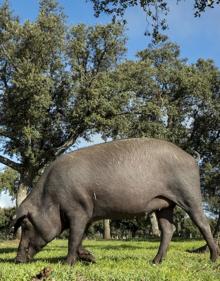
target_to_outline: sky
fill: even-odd
[[[220,5],[218,5],[213,9],[209,9],[199,18],[194,17],[193,5],[194,1],[192,0],[182,1],[177,5],[175,0],[168,0],[170,8],[170,11],[167,18],[168,20],[169,30],[166,32],[170,39],[178,44],[181,49],[182,57],[187,57],[190,62],[194,62],[199,58],[210,58],[214,60],[217,66],[220,66],[220,57],[219,53],[220,47],[220,30],[219,25],[220,9]],[[143,35],[147,27],[145,13],[139,8],[131,8],[126,12],[126,17],[128,24],[127,37],[128,35],[128,58],[133,59],[137,51],[146,48],[150,39]],[[90,24],[103,24],[109,22],[112,18],[109,16],[103,15],[98,18],[95,18],[91,2],[86,0],[59,0],[59,2],[64,8],[65,13],[68,17],[68,24],[75,24],[81,23]],[[15,14],[19,16],[22,21],[29,19],[33,21],[36,17],[38,12],[38,0],[9,0]],[[4,0],[0,0],[1,4]]]
[[[169,28],[166,32],[170,39],[172,41],[176,43],[180,46],[181,56],[188,59],[190,63],[194,63],[198,58],[212,59],[219,68],[220,66],[220,30],[219,26],[220,10],[220,4],[213,9],[209,9],[199,18],[194,18],[193,5],[193,0],[182,1],[177,5],[175,0],[168,0],[170,8],[170,11],[167,18]],[[144,13],[140,8],[136,7],[137,8],[131,8],[127,11],[125,16],[127,21],[127,35],[128,39],[127,46],[128,50],[127,54],[127,58],[131,59],[135,59],[135,54],[139,51],[147,47],[150,42],[150,39],[143,35],[147,28],[146,18]],[[90,25],[99,24],[105,24],[111,20],[111,16],[102,15],[98,18],[95,18],[91,2],[84,0],[59,0],[59,2],[64,8],[64,13],[68,16],[67,20],[68,24],[77,24],[82,23]],[[18,15],[21,21],[29,20],[33,21],[36,17],[38,12],[38,0],[8,0],[13,10],[15,15]],[[10,202],[10,198],[5,194],[0,194],[0,206],[8,206]],[[91,144],[101,142],[101,139],[96,137]],[[81,142],[78,148],[89,144],[85,142]],[[4,0],[0,0],[0,4],[2,4]],[[1,170],[3,166],[0,165]]]

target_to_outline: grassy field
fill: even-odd
[[[85,241],[84,244],[96,257],[98,263],[89,265],[79,262],[73,267],[62,264],[66,255],[67,247],[67,241],[63,240],[57,240],[51,243],[36,256],[34,261],[28,264],[14,264],[14,258],[16,253],[17,241],[12,241],[0,242],[0,281],[31,281],[33,276],[40,272],[44,267],[49,267],[53,270],[50,276],[47,280],[50,281],[85,281],[92,280],[97,281],[106,280],[117,280],[124,281],[135,280],[140,281],[144,280],[149,281],[184,281],[193,280],[200,281],[204,280],[209,281],[220,280],[220,258],[216,264],[210,263],[208,254],[189,254],[185,250],[204,245],[203,241],[172,242],[165,261],[158,266],[154,266],[151,261],[157,250],[158,242],[116,241]]]

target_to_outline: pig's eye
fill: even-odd
[[[24,219],[21,225],[23,229],[28,229],[28,222],[25,220]]]
[[[22,225],[22,230],[27,230],[27,229],[26,225],[22,224],[21,227]]]

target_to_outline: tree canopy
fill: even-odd
[[[97,91],[97,85],[100,77],[104,77],[106,72],[116,67],[126,50],[125,46],[126,38],[123,32],[125,26],[118,24],[108,24],[104,26],[98,25],[94,27],[89,27],[82,24],[75,26],[66,26],[65,17],[62,10],[55,0],[41,0],[39,13],[37,18],[34,22],[27,21],[20,23],[19,19],[13,15],[6,0],[0,7],[0,129],[1,150],[0,162],[20,173],[20,189],[24,195],[19,201],[23,201],[26,191],[30,188],[46,166],[59,155],[65,152],[70,147],[75,144],[80,137],[87,138],[95,132],[99,132],[101,124],[106,121],[99,115],[107,109],[118,112],[123,106],[120,97],[111,95],[100,95]]]
[[[0,171],[0,193],[3,191],[8,191],[11,196],[14,197],[17,191],[16,189],[17,185],[17,183],[19,180],[19,173],[14,170],[10,168],[3,169],[5,170]]]
[[[181,58],[179,46],[171,42],[165,37],[150,45],[146,49],[139,51],[135,60],[126,60],[126,44],[125,25],[117,23],[93,26],[79,25],[67,26],[63,12],[55,0],[41,0],[38,17],[35,21],[22,23],[11,12],[6,0],[0,7],[0,133],[1,149],[0,162],[18,172],[20,181],[20,190],[33,187],[35,181],[47,165],[59,155],[69,150],[81,137],[87,140],[94,134],[100,134],[104,140],[131,137],[152,137],[170,140],[192,154],[196,151],[200,154],[200,163],[202,174],[202,186],[208,208],[215,215],[220,217],[219,192],[220,121],[220,71],[211,60],[200,59],[192,64]],[[8,186],[10,190],[17,174],[7,169],[0,175],[3,187]],[[139,1],[122,1],[134,5]],[[143,5],[153,1],[142,1]]]
[[[190,64],[187,60],[180,57],[180,50],[178,46],[168,40],[164,40],[156,45],[152,45],[137,54],[137,61],[127,61],[119,65],[115,71],[110,73],[108,77],[112,82],[111,92],[113,90],[120,92],[129,93],[129,103],[122,114],[126,120],[122,127],[114,128],[106,126],[103,130],[106,136],[115,138],[128,137],[151,137],[160,138],[172,141],[193,155],[199,153],[202,183],[203,192],[206,198],[206,208],[215,215],[220,216],[219,185],[219,175],[220,123],[220,70],[215,66],[213,61],[200,59],[195,64]]]

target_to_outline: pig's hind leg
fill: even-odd
[[[211,261],[215,262],[218,256],[218,248],[213,238],[210,227],[206,218],[204,214],[200,203],[199,205],[198,202],[194,202],[190,207],[187,206],[184,208],[185,210],[189,215],[195,224],[199,229],[204,238],[205,239],[210,250],[210,257]]]
[[[172,238],[175,228],[174,224],[173,223],[173,212],[174,206],[169,206],[171,207],[160,210],[156,211],[157,218],[158,220],[159,226],[161,233],[161,239],[159,249],[157,254],[153,260],[153,263],[156,264],[161,263],[166,254],[168,246]]]
[[[173,210],[176,204],[170,200],[162,196],[159,196],[154,198],[147,204],[146,211],[148,213],[155,211],[158,220],[159,226],[161,233],[161,239],[159,249],[157,254],[153,260],[153,263],[157,264],[161,262],[165,255],[169,244],[170,242],[175,228],[173,222]]]

